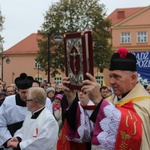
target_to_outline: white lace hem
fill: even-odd
[[[95,147],[100,147],[100,148],[112,150],[114,149],[114,145],[116,140],[116,136],[118,131],[119,124],[121,116],[121,112],[113,105],[110,102],[110,105],[108,105],[105,107],[104,108],[104,113],[106,117],[107,118],[102,119],[100,123],[99,123],[101,128],[103,131],[98,134],[97,138],[100,144],[101,145]]]

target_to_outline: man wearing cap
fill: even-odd
[[[150,126],[150,96],[141,84],[137,81],[136,62],[136,57],[125,48],[119,48],[117,52],[112,55],[111,62],[109,70],[110,70],[109,77],[110,75],[110,84],[114,92],[114,94],[110,97],[109,101],[102,99],[99,90],[99,86],[94,77],[88,73],[86,74],[89,80],[83,81],[83,85],[81,90],[89,95],[90,99],[97,105],[92,114],[89,118],[93,121],[94,125],[92,128],[92,132],[91,137],[86,137],[85,131],[91,131],[91,129],[87,130],[87,126],[85,125],[89,120],[84,119],[84,115],[82,112],[82,108],[78,106],[76,99],[75,90],[70,90],[67,86],[70,82],[68,77],[65,77],[62,82],[64,86],[64,90],[68,100],[70,106],[66,115],[68,126],[71,130],[67,133],[68,138],[71,140],[80,142],[91,141],[92,147],[101,149],[117,150],[121,149],[128,150],[130,149],[135,150],[146,150],[150,149]],[[70,122],[71,118],[75,124],[73,127]]]
[[[16,131],[21,127],[26,115],[28,112],[26,105],[27,93],[29,88],[32,87],[33,79],[31,76],[27,76],[27,74],[25,73],[21,73],[20,76],[15,79],[15,83],[18,89],[17,94],[6,97],[5,100],[1,106],[0,113],[0,146],[4,146],[4,149],[12,149],[10,146],[10,140]]]
[[[14,95],[7,97],[1,107],[0,112],[0,145],[3,145],[6,149],[9,148],[10,144],[10,142],[9,140],[17,130],[21,127],[27,113],[27,109],[25,101],[27,97],[27,91],[32,85],[33,79],[31,76],[27,76],[25,73],[21,73],[20,76],[15,79],[15,83],[18,89],[18,93],[15,95]]]

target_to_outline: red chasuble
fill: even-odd
[[[72,150],[70,148],[70,144],[66,137],[66,133],[67,125],[66,121],[65,121],[60,133],[59,138],[57,142],[57,150]]]
[[[140,150],[140,148],[142,137],[142,123],[141,119],[138,115],[134,109],[132,101],[129,101],[129,102],[120,107],[121,106],[117,106],[118,109],[122,112],[121,121],[120,123],[118,132],[116,140],[115,149],[116,150]]]
[[[59,137],[57,144],[57,150],[87,150],[86,143],[79,143],[71,141],[68,141],[66,137],[67,123],[66,121],[65,121],[61,131]]]

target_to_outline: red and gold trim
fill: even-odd
[[[117,136],[116,141],[115,150],[139,150],[140,148],[142,137],[142,123],[141,119],[135,111],[133,105],[132,101],[129,101],[129,102],[123,105],[121,106],[123,107],[117,106],[117,108],[121,111],[122,117],[121,115],[121,119]]]

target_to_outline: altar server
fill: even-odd
[[[33,77],[29,76],[28,77],[26,73],[21,73],[20,76],[15,79],[15,83],[18,89],[17,94],[6,97],[5,100],[1,106],[0,111],[0,146],[2,146],[7,150],[9,149],[12,150],[12,148],[10,148],[10,140],[16,131],[22,127],[22,124],[28,112],[25,101],[27,98],[27,93],[29,88],[32,87],[33,79]]]
[[[11,146],[16,149],[19,150],[24,150],[22,149],[31,150],[42,150],[40,149],[47,150],[55,150],[57,140],[58,136],[58,132],[59,128],[57,122],[54,117],[52,113],[46,108],[45,109],[46,93],[43,88],[37,87],[33,87],[29,89],[27,98],[26,103],[27,103],[27,107],[30,112],[27,116],[23,124],[22,128],[15,133],[15,137],[11,139]],[[18,142],[21,141],[20,143]]]

